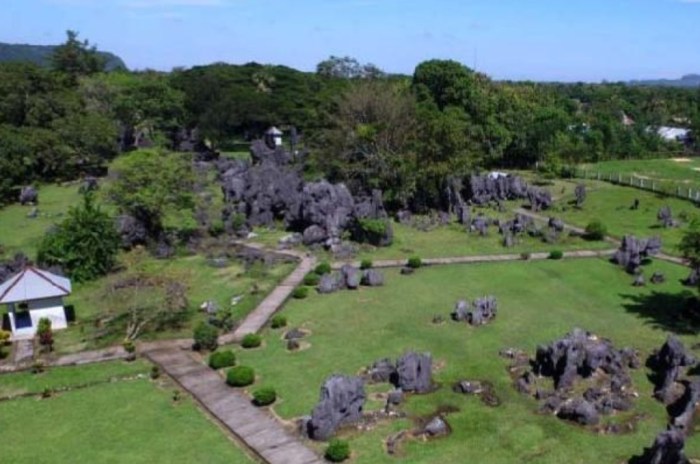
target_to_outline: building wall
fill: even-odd
[[[32,323],[31,327],[15,330],[15,324],[14,315],[11,310],[9,314],[13,333],[13,338],[29,338],[35,336],[38,325],[40,319],[47,318],[51,320],[53,330],[59,330],[67,328],[68,326],[62,299],[61,297],[30,301],[28,301],[28,308]],[[15,305],[15,311],[18,309]]]

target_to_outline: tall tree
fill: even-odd
[[[99,56],[95,46],[91,46],[88,40],[82,41],[78,40],[78,32],[68,29],[66,42],[56,48],[51,57],[51,61],[53,69],[67,75],[71,84],[76,84],[79,77],[94,74],[104,70],[105,62],[103,58]]]

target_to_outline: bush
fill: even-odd
[[[52,324],[50,319],[46,318],[41,318],[38,323],[37,335],[40,345],[48,349],[52,351],[54,342],[53,337]]]
[[[407,261],[407,265],[409,268],[416,269],[421,267],[422,265],[422,261],[420,257],[416,256],[411,256]]]
[[[360,264],[360,268],[361,270],[365,270],[369,269],[373,267],[373,263],[372,260],[368,259],[363,259]]]
[[[160,367],[157,365],[153,365],[151,369],[150,375],[150,379],[155,380],[159,378],[161,374]]]
[[[292,294],[292,297],[296,299],[305,299],[308,295],[309,291],[309,287],[298,287],[296,288],[295,288]]]
[[[194,349],[199,350],[203,349],[211,351],[215,351],[218,346],[218,330],[213,326],[205,322],[200,322],[195,328],[193,333],[194,343]]]
[[[549,259],[555,260],[559,260],[563,258],[563,252],[560,250],[552,250],[549,255]]]
[[[594,220],[587,225],[585,229],[585,233],[584,237],[589,240],[593,240],[598,241],[604,240],[607,234],[607,228],[602,222],[598,220]]]
[[[275,389],[271,387],[263,387],[253,392],[253,396],[254,402],[257,406],[266,406],[271,404],[275,402],[277,397]]]
[[[326,459],[332,462],[340,462],[344,461],[350,457],[350,450],[349,443],[346,441],[338,439],[332,439],[329,444],[326,450],[325,455]]]
[[[328,262],[323,262],[319,264],[316,267],[314,272],[319,275],[323,275],[328,274],[332,271],[331,266]]]
[[[521,259],[524,260],[529,260],[531,257],[531,253],[527,252],[522,252],[520,255]]]
[[[281,314],[277,314],[272,318],[271,323],[271,328],[276,329],[280,328],[288,326],[287,325],[287,318]]]
[[[234,352],[230,350],[225,351],[219,351],[215,352],[210,355],[208,363],[211,368],[215,370],[235,366],[236,362],[236,356]]]
[[[0,329],[0,345],[3,345],[8,343],[11,336],[11,332]]]
[[[249,333],[244,336],[241,343],[241,346],[246,349],[256,348],[260,346],[262,342],[262,337],[257,334]]]
[[[246,215],[241,213],[237,213],[232,217],[231,222],[231,226],[233,230],[234,231],[238,231],[242,229],[245,225],[246,221]]]
[[[314,287],[318,285],[320,281],[320,275],[314,272],[313,272],[306,275],[303,281],[303,285]]]
[[[228,385],[235,387],[242,387],[250,385],[254,383],[255,379],[255,373],[253,368],[246,366],[239,366],[231,368],[227,373],[226,381]]]
[[[225,226],[224,222],[220,220],[216,220],[211,223],[209,227],[209,234],[213,237],[218,237],[222,235],[225,231]]]
[[[125,339],[122,343],[122,345],[125,351],[130,354],[134,353],[136,351],[136,347],[133,341],[129,339]]]

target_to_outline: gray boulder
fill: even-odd
[[[332,273],[321,276],[317,289],[320,294],[329,294],[340,290],[344,288],[345,284],[345,280],[342,274],[336,272],[332,272]]]
[[[338,427],[356,422],[361,419],[366,398],[363,382],[361,378],[338,375],[334,375],[327,379],[321,389],[319,402],[314,409],[304,428],[308,437],[314,440],[328,440],[334,435]]]
[[[652,447],[647,449],[642,457],[634,461],[635,464],[689,464],[689,461],[684,452],[685,436],[680,430],[672,428],[661,433],[656,437]]]
[[[146,243],[148,239],[148,233],[145,225],[141,221],[130,215],[121,215],[116,218],[116,229],[121,238],[122,247],[126,249],[130,249],[137,245],[142,245]]]
[[[557,414],[559,418],[576,422],[582,425],[595,425],[599,423],[600,417],[596,407],[591,403],[583,399],[573,399],[565,402],[561,405]]]
[[[412,352],[406,354],[397,361],[397,382],[396,386],[406,392],[423,393],[429,392],[432,388],[432,357],[430,353],[425,353],[419,354]]]
[[[19,201],[21,205],[34,204],[32,205],[38,204],[38,191],[32,186],[25,186],[21,188],[19,197]]]
[[[681,368],[694,366],[696,361],[693,355],[687,351],[681,341],[674,335],[669,335],[666,341],[659,351],[652,355],[649,360],[649,364],[654,372],[655,394],[662,401],[666,402],[672,397],[672,390],[681,372]]]
[[[361,284],[365,286],[373,287],[384,286],[384,275],[380,271],[373,269],[368,269],[364,271],[362,278]]]
[[[345,282],[345,286],[349,289],[356,289],[360,286],[362,278],[362,274],[359,269],[356,268],[351,265],[347,264],[341,268],[341,272],[344,278]]]
[[[430,437],[434,437],[447,435],[450,431],[449,427],[444,419],[440,416],[435,416],[425,425],[421,431],[421,433]]]
[[[322,243],[327,239],[327,234],[324,229],[317,225],[311,225],[304,230],[302,240],[303,244],[307,246]]]
[[[372,366],[368,370],[369,376],[373,382],[383,383],[384,382],[395,382],[397,373],[395,364],[389,358],[385,358],[374,362]]]

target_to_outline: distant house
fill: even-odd
[[[635,121],[623,111],[621,114],[621,122],[624,126],[629,127],[633,126],[635,123]]]
[[[690,130],[685,128],[664,126],[660,126],[656,131],[659,136],[666,141],[686,143],[690,138]]]
[[[40,318],[49,318],[52,323],[52,329],[58,330],[67,328],[68,323],[62,298],[71,294],[71,283],[69,279],[28,265],[23,270],[16,274],[0,285],[0,304],[6,304],[8,311],[9,327],[13,339],[26,339],[35,336]]]
[[[278,147],[282,145],[283,141],[282,139],[283,133],[281,130],[273,126],[268,129],[265,133],[265,141],[267,145],[271,148]]]

